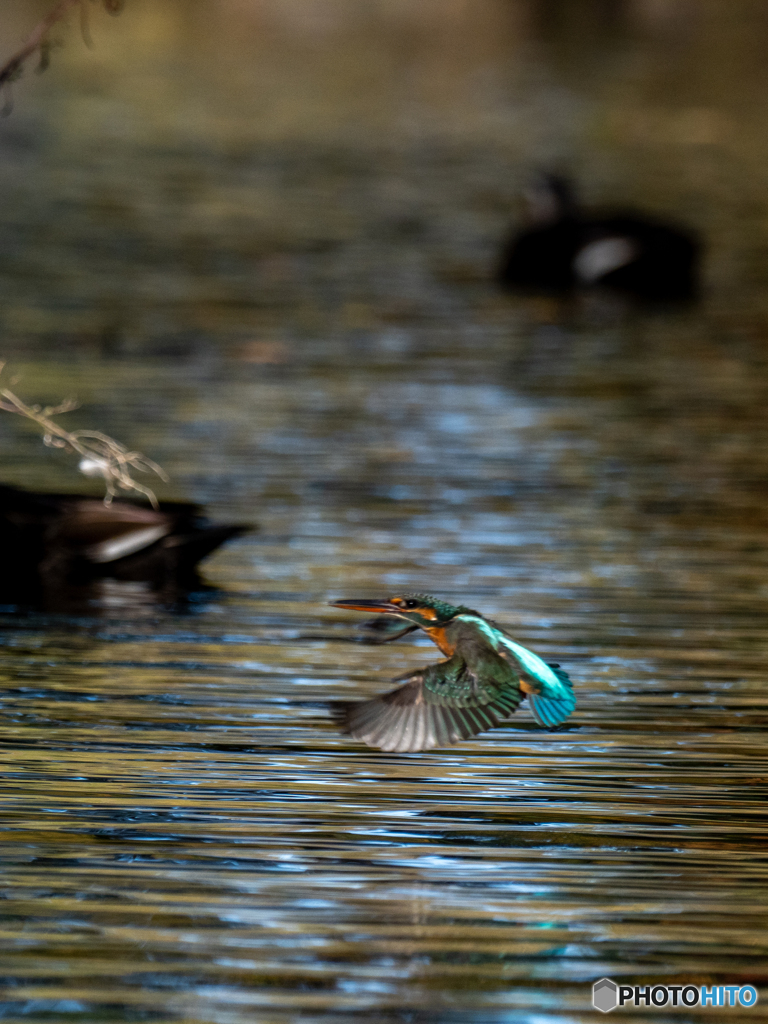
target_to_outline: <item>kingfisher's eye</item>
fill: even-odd
[[[410,609],[418,608],[419,602],[412,599],[408,599],[403,602],[403,607]]]

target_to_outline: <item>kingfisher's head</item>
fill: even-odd
[[[332,602],[332,606],[381,614],[394,615],[406,620],[415,626],[428,630],[444,626],[457,615],[468,610],[459,606],[455,606],[427,595],[419,594],[396,596],[383,600],[342,599]]]

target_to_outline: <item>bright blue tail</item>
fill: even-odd
[[[565,721],[575,709],[576,699],[571,689],[572,684],[567,674],[557,665],[550,665],[560,682],[567,684],[561,688],[562,700],[531,693],[528,694],[529,705],[536,720],[540,725],[546,728],[551,728]]]

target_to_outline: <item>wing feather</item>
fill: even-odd
[[[437,745],[442,746],[449,745],[454,742],[452,729],[447,714],[447,709],[437,706],[435,709],[434,717]]]
[[[388,751],[397,751],[405,740],[405,736],[408,714],[408,710],[400,708],[393,714],[389,724],[386,720],[381,723],[381,727],[365,741],[371,745],[376,746]]]
[[[349,704],[347,721],[350,726],[360,731],[367,730],[383,717],[389,718],[388,714],[383,716],[382,713],[387,711],[386,707],[379,707],[375,701],[369,702],[354,702]]]
[[[416,729],[416,709],[412,707],[407,709],[405,715],[403,731],[399,743],[390,749],[406,752],[411,750],[412,745]]]
[[[425,743],[430,749],[439,746],[439,742],[437,737],[436,718],[440,710],[435,707],[428,712],[425,708],[423,712]]]
[[[413,711],[413,720],[414,726],[409,749],[415,750],[426,749],[427,745],[425,734],[425,718],[423,705],[417,705]]]
[[[383,715],[378,708],[374,707],[370,711],[367,718],[367,740],[373,745],[380,745],[388,736],[396,737],[402,734],[402,724],[407,711],[402,708],[396,708],[384,709]]]
[[[391,748],[397,751],[406,752],[416,749],[415,744],[415,735],[418,727],[417,718],[417,708],[413,707],[406,710],[404,721],[404,727],[402,735],[397,745]]]
[[[465,685],[456,690],[451,688],[449,679],[445,694],[441,692],[433,671],[449,663],[431,667],[430,686],[426,685],[426,672],[414,673],[402,686],[366,701],[337,703],[332,706],[333,715],[341,722],[343,731],[368,744],[385,750],[402,752],[423,750],[459,742],[497,725],[517,707],[522,695],[514,690],[506,691],[499,685],[494,692],[483,688],[474,696]]]
[[[464,719],[459,713],[459,709],[452,707],[445,707],[445,712],[450,718],[454,732],[454,737],[453,742],[458,742],[462,739],[468,739],[473,733]]]

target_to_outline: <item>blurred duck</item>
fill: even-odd
[[[4,602],[33,602],[40,593],[62,588],[81,587],[103,579],[150,583],[155,588],[195,589],[200,584],[196,565],[222,543],[251,528],[243,525],[212,525],[194,504],[161,502],[158,509],[128,500],[115,500],[107,507],[100,498],[63,494],[36,493],[0,484],[0,556],[3,568],[0,593]]]
[[[561,723],[573,712],[576,702],[568,675],[557,665],[548,665],[537,655],[514,641],[506,632],[476,611],[419,594],[380,600],[337,600],[332,606],[399,617],[401,629],[391,631],[385,640],[393,640],[421,628],[446,656],[446,660],[396,678],[404,684],[371,700],[333,703],[332,710],[345,732],[369,745],[388,751],[414,752],[455,743],[498,725],[527,697],[531,711],[539,724],[548,729]]]
[[[498,272],[499,281],[504,287],[563,292],[597,286],[614,289],[648,302],[692,299],[696,293],[700,245],[694,236],[684,229],[632,211],[590,214],[580,209],[569,182],[559,176],[545,175],[526,195],[528,206],[528,226],[511,237],[504,249]]]

